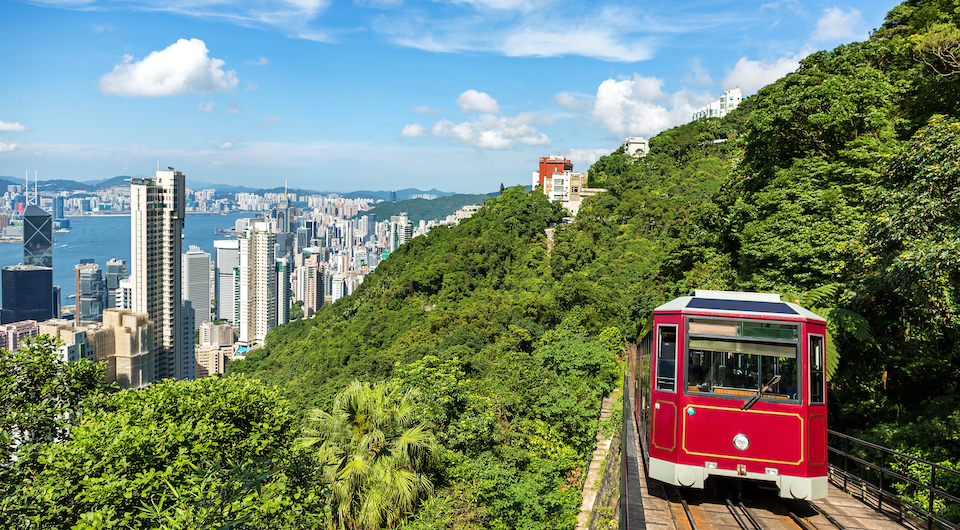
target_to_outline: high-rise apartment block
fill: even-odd
[[[203,251],[197,246],[191,245],[189,251],[183,255],[182,270],[183,299],[190,301],[195,313],[195,320],[198,325],[203,322],[211,321],[210,300],[210,269],[211,257],[209,253]]]
[[[239,240],[214,240],[216,269],[215,280],[218,319],[224,319],[232,323],[237,323],[237,314],[236,309],[238,298],[236,276],[239,265]]]
[[[249,347],[258,344],[262,344],[267,334],[277,323],[277,280],[275,250],[275,234],[267,220],[258,218],[251,220],[239,241],[239,309],[238,322],[240,330],[239,339],[241,346]]]
[[[7,349],[10,352],[15,352],[20,348],[22,341],[28,338],[37,336],[39,328],[37,321],[31,320],[23,321],[0,325],[0,347]]]
[[[281,257],[276,259],[277,285],[277,318],[276,325],[280,326],[288,323],[290,319],[290,314],[291,292],[290,286],[291,270],[291,260],[287,257]]]
[[[154,324],[156,355],[156,379],[185,379],[193,369],[193,360],[185,364],[182,349],[182,335],[181,238],[184,225],[185,203],[185,177],[181,172],[170,169],[165,171],[157,171],[155,178],[131,178],[131,262],[132,308],[135,312],[147,314]]]

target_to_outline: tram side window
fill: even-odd
[[[824,346],[823,337],[811,334],[809,346],[810,386],[810,404],[824,404]]]
[[[657,354],[657,372],[656,376],[657,386],[657,390],[674,392],[676,389],[676,366],[677,344],[677,333],[676,328],[661,327],[659,330],[659,338]]]

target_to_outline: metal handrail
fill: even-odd
[[[846,475],[850,474],[848,467],[851,460],[865,468],[878,473],[879,485],[875,485],[870,481],[870,485],[878,488],[878,503],[876,509],[882,512],[884,496],[897,499],[901,505],[906,505],[926,519],[928,530],[933,530],[935,521],[948,528],[955,530],[960,530],[960,526],[934,513],[935,495],[946,501],[960,502],[960,498],[937,487],[937,473],[940,472],[960,478],[960,471],[952,469],[930,461],[832,430],[828,430],[828,435],[845,440],[844,450],[828,445],[828,452],[843,457],[844,486],[846,490]],[[928,491],[928,506],[923,508],[904,498],[884,489],[884,481],[885,475],[910,484]],[[927,466],[930,471],[928,484],[916,479],[886,468],[887,455],[909,460]],[[850,442],[860,446],[879,451],[881,460],[879,465],[852,454],[850,450]]]

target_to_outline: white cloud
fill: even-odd
[[[632,78],[608,79],[599,86],[592,114],[609,132],[620,135],[636,135],[650,137],[664,130],[690,121],[693,112],[711,99],[711,94],[696,94],[686,89],[670,94],[663,91],[664,80],[657,78],[645,77],[635,73]]]
[[[562,108],[572,110],[586,109],[592,106],[592,97],[576,94],[572,94],[563,90],[555,95],[555,100]]]
[[[245,80],[244,83],[246,92],[255,91],[259,89],[259,85],[255,84],[248,80]]]
[[[113,31],[117,28],[108,23],[102,24],[93,26],[95,33],[99,34],[105,31]]]
[[[229,107],[227,111],[229,113],[233,115],[238,115],[242,114],[242,108],[234,101],[230,101],[229,103]]]
[[[206,102],[206,103],[202,102],[198,105],[198,109],[202,112],[209,113],[214,111],[217,105],[214,101]]]
[[[407,138],[424,137],[428,135],[427,131],[422,125],[414,123],[416,124],[409,124],[405,125],[401,133],[401,137]]]
[[[567,156],[575,165],[588,166],[588,167],[598,160],[602,156],[610,155],[614,151],[613,149],[599,148],[595,148],[593,149],[570,149]],[[585,168],[579,172],[586,172],[586,168]]]
[[[220,148],[228,150],[233,148],[233,143],[228,141],[229,142],[223,142],[225,143],[219,145]]]
[[[500,49],[506,56],[525,57],[552,57],[574,55],[596,58],[608,61],[633,62],[649,59],[652,55],[652,48],[642,41],[623,42],[619,27],[596,27],[588,25],[559,32],[552,28],[538,27],[522,28],[508,35]]]
[[[537,118],[531,113],[521,113],[514,117],[499,117],[493,114],[485,114],[462,123],[457,124],[447,120],[441,120],[435,123],[430,129],[430,134],[435,137],[469,144],[484,149],[501,150],[514,148],[519,144],[534,146],[551,146],[551,141],[546,135],[538,131],[536,126]],[[418,130],[412,127],[409,132],[405,126],[405,132],[411,133]]]
[[[8,152],[13,151],[17,149],[17,145],[15,144],[7,144],[1,141],[0,142],[0,152]]]
[[[282,118],[279,116],[272,116],[268,115],[265,119],[254,123],[254,125],[259,126],[267,126],[274,123],[279,122]]]
[[[23,125],[18,122],[7,122],[0,120],[0,131],[5,132],[25,132],[30,130],[29,128]]]
[[[442,112],[441,109],[437,108],[428,107],[424,105],[420,105],[412,108],[415,113],[422,114],[438,114]]]
[[[728,72],[722,83],[723,87],[728,88],[739,87],[745,96],[751,95],[761,88],[796,70],[799,66],[800,61],[809,54],[805,49],[792,57],[782,57],[770,63],[765,61],[751,60],[746,57],[740,58],[732,70]]]
[[[223,71],[224,60],[208,57],[208,51],[204,42],[196,38],[188,40],[181,39],[163,50],[153,52],[141,61],[133,62],[133,56],[125,55],[124,62],[116,65],[113,71],[100,77],[99,90],[106,95],[116,95],[124,97],[157,97],[215,92],[230,92],[237,86],[238,80],[234,70]]]
[[[269,64],[269,60],[262,56],[258,58],[260,59],[252,60],[245,60],[244,63],[248,65],[254,65],[263,66]]]
[[[817,27],[811,38],[816,42],[851,40],[858,40],[866,36],[865,32],[860,29],[864,27],[865,22],[859,10],[852,8],[845,12],[838,7],[824,8],[824,14],[817,22]]]
[[[457,104],[461,111],[465,113],[476,112],[495,114],[499,114],[501,110],[496,100],[486,93],[477,91],[473,89],[461,93],[457,100]]]

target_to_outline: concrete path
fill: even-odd
[[[596,437],[597,443],[585,482],[583,490],[583,496],[577,523],[577,530],[586,530],[595,503],[602,471],[602,462],[607,455],[612,442],[606,436],[598,432]],[[610,395],[603,400],[600,415],[600,420],[606,420],[610,418],[612,404],[621,390],[616,388]]]

